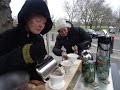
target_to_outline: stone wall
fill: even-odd
[[[6,30],[13,27],[13,22],[11,14],[12,13],[11,9],[9,5],[11,0],[0,0],[0,33],[1,33]]]

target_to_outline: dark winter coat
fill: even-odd
[[[18,70],[24,70],[30,73],[31,77],[31,79],[38,79],[37,73],[36,73],[35,69],[36,63],[25,63],[23,56],[22,48],[27,44],[33,44],[37,42],[39,42],[41,47],[40,52],[37,56],[37,54],[34,50],[32,53],[30,49],[29,51],[31,55],[33,52],[33,56],[30,56],[34,58],[39,55],[39,60],[41,60],[41,63],[47,53],[45,47],[44,41],[42,35],[36,35],[26,31],[25,29],[26,25],[26,23],[31,14],[43,15],[43,16],[47,18],[47,21],[44,29],[41,34],[45,34],[46,33],[50,30],[52,26],[52,22],[50,16],[49,10],[48,10],[47,6],[44,1],[40,0],[27,0],[20,11],[18,15],[18,26],[12,29],[8,30],[0,35],[0,74],[3,74],[7,72]]]
[[[92,42],[92,40],[88,33],[85,32],[82,28],[78,27],[73,27],[73,24],[72,27],[68,29],[68,35],[65,37],[63,37],[59,34],[56,39],[55,46],[53,48],[53,53],[58,56],[62,56],[61,55],[62,50],[61,49],[63,45],[64,47],[65,48],[67,53],[72,53],[75,51],[72,50],[72,46],[73,46],[77,45],[78,49],[78,54],[80,54],[80,53],[83,49],[82,43],[86,41],[88,41]]]

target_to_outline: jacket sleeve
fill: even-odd
[[[81,41],[77,44],[78,48],[82,51],[84,49],[85,45],[84,43],[87,41],[89,41],[91,43],[92,42],[92,38],[91,37],[88,33],[83,30],[85,29],[79,28],[79,35],[81,39]]]
[[[61,51],[62,46],[61,41],[59,36],[57,36],[55,44],[53,48],[53,53],[58,56],[61,56],[62,50]]]
[[[17,48],[12,49],[14,50],[8,51],[7,50],[6,46],[7,48],[6,41],[7,43],[6,39],[0,37],[0,74],[10,71],[19,70],[27,70],[31,68],[35,67],[36,63],[37,62],[31,61],[29,60],[30,54],[31,56],[30,51],[30,47],[32,47],[28,44],[25,45]],[[41,55],[39,53],[40,58],[42,56],[44,60],[44,58],[43,55]],[[23,55],[24,53],[28,53],[24,55]],[[26,47],[27,45],[27,49]],[[25,56],[27,57],[24,57]]]
[[[21,69],[21,70],[27,68],[27,67],[22,57],[22,53],[21,48],[17,48],[4,55],[0,56],[0,74],[4,73],[8,71],[16,70]]]

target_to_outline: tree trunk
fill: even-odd
[[[96,21],[95,25],[95,29],[97,29],[98,23],[98,21]]]
[[[91,30],[92,28],[92,23],[89,24],[90,28]]]
[[[100,30],[102,27],[102,23],[100,23]]]
[[[4,31],[13,27],[13,20],[11,15],[12,11],[11,13],[11,9],[9,5],[9,4],[11,0],[0,0],[0,33],[2,33]]]

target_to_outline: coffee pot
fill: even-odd
[[[40,75],[43,80],[43,81],[47,81],[46,80],[49,76],[58,66],[57,62],[52,56],[48,56],[47,58],[43,60],[43,63],[39,64],[37,64],[36,69],[37,73]]]
[[[80,55],[80,60],[81,58],[82,62],[84,62],[88,60],[93,60],[93,56],[90,50],[89,49],[91,46],[91,42],[90,41],[86,41],[82,43],[82,46],[83,50]]]

